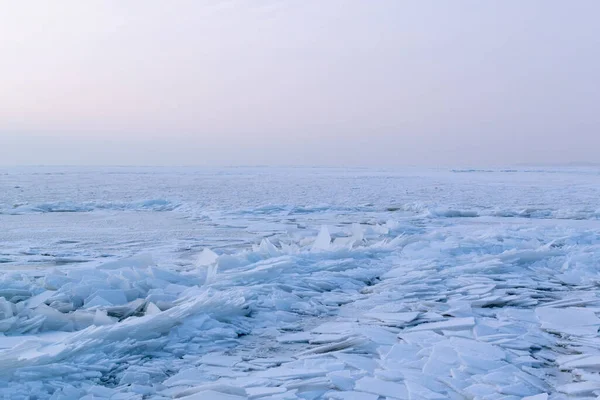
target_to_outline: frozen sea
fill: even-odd
[[[365,400],[398,399],[530,399],[597,398],[600,393],[600,168],[431,169],[239,168],[130,168],[25,167],[0,169],[0,396],[6,399],[304,399]]]

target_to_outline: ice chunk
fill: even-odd
[[[212,264],[207,267],[206,280],[206,284],[214,283],[217,279],[218,264]]]
[[[262,398],[267,396],[271,396],[276,394],[285,393],[288,389],[281,387],[266,387],[263,386],[259,387],[250,387],[246,388],[246,392],[249,399],[253,399]]]
[[[546,307],[544,308],[537,308],[535,312],[538,318],[542,323],[541,327],[546,330],[575,335],[584,335],[589,336],[596,335],[600,326],[600,320],[592,309],[572,307],[566,308],[554,308]]]
[[[65,274],[55,270],[48,273],[44,278],[44,283],[43,288],[50,290],[58,290],[67,283],[72,281],[72,278],[67,277]]]
[[[216,263],[219,257],[217,254],[210,249],[209,248],[205,248],[200,255],[197,260],[196,265],[199,266],[208,266],[212,265]]]
[[[312,247],[312,251],[322,251],[329,250],[331,242],[331,237],[328,229],[326,225],[323,225],[321,228],[319,233]]]
[[[104,311],[97,309],[94,315],[93,322],[93,324],[97,326],[104,325],[109,325],[115,323],[115,319],[114,321],[111,317],[108,317],[106,311]]]
[[[68,331],[73,330],[72,316],[67,315],[60,312],[42,303],[34,311],[34,313],[39,316],[43,316],[43,330],[56,331],[63,330]]]
[[[154,278],[164,281],[172,283],[180,283],[184,281],[187,282],[191,282],[189,281],[194,278],[190,277],[185,277],[178,273],[160,268],[154,267],[150,267],[148,270]],[[135,280],[135,277],[132,276],[130,279]]]
[[[207,365],[226,367],[232,367],[238,363],[242,361],[242,358],[238,356],[230,356],[219,354],[213,353],[211,354],[207,354],[201,357],[200,362]]]
[[[161,311],[154,303],[150,302],[148,304],[147,302],[145,314],[148,315],[155,315],[160,313]]]
[[[30,298],[27,302],[27,307],[30,308],[35,308],[42,303],[44,303],[56,293],[55,291],[47,290],[37,295]]]
[[[337,250],[347,248],[347,249],[351,249],[356,241],[353,237],[338,237],[334,239],[331,247]]]
[[[360,371],[366,371],[372,374],[374,370],[380,366],[377,361],[371,358],[355,354],[350,354],[338,353],[334,356],[345,363]]]
[[[498,389],[495,385],[481,384],[474,384],[464,388],[464,391],[469,394],[474,398],[487,398],[496,394],[498,394]]]
[[[323,334],[319,335],[314,335],[309,341],[310,344],[324,344],[328,343],[339,342],[347,339],[349,335],[345,334]]]
[[[264,238],[261,242],[259,247],[259,251],[264,254],[272,257],[276,256],[280,254],[280,252],[271,242],[268,238]]]
[[[383,322],[385,325],[401,327],[414,320],[418,318],[420,314],[419,312],[392,313],[383,312],[371,312],[363,315],[366,317],[376,319]]]
[[[315,347],[300,353],[296,356],[301,357],[306,356],[314,354],[322,354],[345,349],[361,345],[365,342],[365,339],[361,337],[350,337],[350,338],[337,342],[335,342]]]
[[[200,368],[191,368],[189,369],[182,370],[167,379],[163,383],[164,385],[169,387],[181,385],[191,385],[201,383],[202,374]]]
[[[188,286],[184,286],[184,285],[170,283],[163,289],[165,293],[169,294],[178,295],[189,288]]]
[[[98,267],[98,268],[106,270],[114,270],[124,268],[144,268],[155,265],[153,258],[150,254],[141,254],[135,256],[114,261],[105,263]]]
[[[127,298],[125,292],[122,290],[97,290],[90,295],[85,301],[86,306],[87,308],[92,307],[88,303],[92,301],[94,298],[98,297],[105,300],[111,305],[122,305],[128,303]]]
[[[87,301],[86,300],[85,308],[102,307],[107,307],[113,305],[105,299],[101,297],[97,296],[94,296],[94,297]]]
[[[443,400],[448,398],[448,396],[437,393],[416,382],[410,381],[406,381],[405,384],[407,388],[409,394],[409,398],[413,399],[414,398],[432,400]],[[427,382],[422,382],[425,384]]]
[[[313,333],[328,334],[336,334],[348,332],[352,332],[355,328],[355,324],[348,322],[341,322],[333,321],[331,322],[327,322],[320,325],[312,330]]]
[[[385,347],[386,350],[382,352],[382,359],[388,359],[403,362],[401,361],[405,361],[414,360],[422,356],[417,355],[422,348],[422,346],[412,343],[399,342],[390,347]]]
[[[96,396],[103,398],[110,398],[118,393],[117,392],[117,391],[113,389],[101,386],[91,386],[87,391],[89,395],[93,395]]]
[[[448,340],[450,346],[462,356],[468,356],[483,360],[501,360],[506,358],[506,352],[499,347],[491,344],[458,337],[453,337]]]
[[[581,395],[592,394],[592,392],[599,391],[600,389],[600,382],[585,381],[583,382],[579,382],[562,385],[557,388],[558,391],[569,395],[577,396]]]
[[[17,301],[22,299],[31,297],[31,292],[26,288],[20,287],[16,287],[0,287],[0,297],[3,297],[8,300]]]
[[[288,363],[294,361],[294,359],[290,357],[269,357],[265,358],[256,358],[252,360],[252,363],[255,364],[266,366],[274,366],[283,364]]]
[[[18,322],[17,317],[8,317],[10,318],[0,319],[0,333],[3,332],[7,332],[12,329],[17,322]],[[2,340],[0,340],[0,348],[5,347],[9,347],[11,346],[6,346],[6,338],[2,338]]]
[[[142,310],[146,302],[142,299],[137,299],[127,304],[116,306],[107,306],[106,310],[109,315],[114,316],[118,318],[123,319],[133,315],[137,313],[141,313]]]
[[[206,390],[204,391],[198,392],[189,396],[181,397],[182,400],[209,400],[207,399],[214,400],[244,400],[248,397],[224,393],[212,390]]]
[[[172,393],[173,397],[179,398],[188,395],[210,391],[237,396],[246,397],[246,389],[237,386],[225,383],[215,382],[213,383],[206,383],[202,385],[193,386],[189,388],[181,390],[176,390]]]
[[[356,329],[356,333],[364,337],[377,344],[388,345],[392,345],[397,343],[397,339],[396,334],[392,331],[396,329],[390,329],[378,326],[361,326]]]
[[[13,311],[13,304],[2,297],[0,297],[0,320],[8,319],[9,318],[13,317],[14,312]]]
[[[357,381],[355,386],[355,390],[374,394],[381,396],[397,399],[408,399],[409,397],[407,387],[402,383],[397,383],[391,382],[369,377],[364,377]]]
[[[435,346],[423,368],[423,372],[429,375],[440,376],[449,376],[452,369],[454,367],[458,364],[459,358],[456,350],[442,342],[442,343]]]
[[[353,239],[357,242],[362,242],[364,239],[364,231],[363,227],[359,224],[357,223],[353,223],[352,226],[351,231],[352,229],[352,235]]]
[[[456,318],[445,321],[438,322],[424,323],[408,329],[411,332],[431,330],[461,330],[471,328],[475,325],[475,321],[473,317],[467,317],[465,318]]]
[[[283,335],[277,337],[276,340],[281,343],[303,343],[303,342],[307,343],[314,337],[308,332],[297,332],[299,333],[294,333]]]
[[[380,397],[376,394],[369,393],[353,391],[341,391],[339,392],[330,392],[326,393],[325,398],[333,400],[376,400]]]
[[[150,383],[150,376],[148,373],[138,372],[125,372],[120,380],[120,384],[135,384],[146,385]]]
[[[522,400],[548,400],[549,395],[546,393],[541,393],[543,394],[539,394],[531,396],[523,397]]]
[[[349,391],[353,389],[355,384],[356,379],[354,375],[348,370],[344,370],[342,371],[336,371],[328,373],[327,376],[332,384],[337,388],[344,391]]]
[[[75,330],[79,330],[84,329],[94,324],[94,321],[96,314],[95,312],[91,312],[87,310],[79,309],[70,314],[69,316]],[[105,321],[103,317],[98,317],[103,319],[100,321]],[[106,324],[110,326],[110,323]]]
[[[303,379],[315,377],[324,376],[327,371],[323,369],[291,368],[283,366],[281,367],[272,368],[265,371],[260,371],[255,375],[259,377],[270,378],[300,379]]]

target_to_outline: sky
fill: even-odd
[[[77,0],[28,2],[0,0],[0,165],[312,165],[343,166],[552,164],[600,161],[600,3],[596,0],[492,0],[488,1],[318,0],[160,0]]]

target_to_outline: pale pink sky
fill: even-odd
[[[329,0],[213,1],[98,0],[25,3],[0,0],[0,164],[105,164],[212,165],[259,164],[386,165],[507,164],[521,162],[600,162],[600,23],[600,2],[593,0],[471,1]]]

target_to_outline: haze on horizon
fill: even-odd
[[[102,1],[24,2],[0,0],[0,165],[8,165],[378,165],[502,165],[520,163],[600,162],[600,30],[598,1],[432,1],[281,0],[249,1]]]

